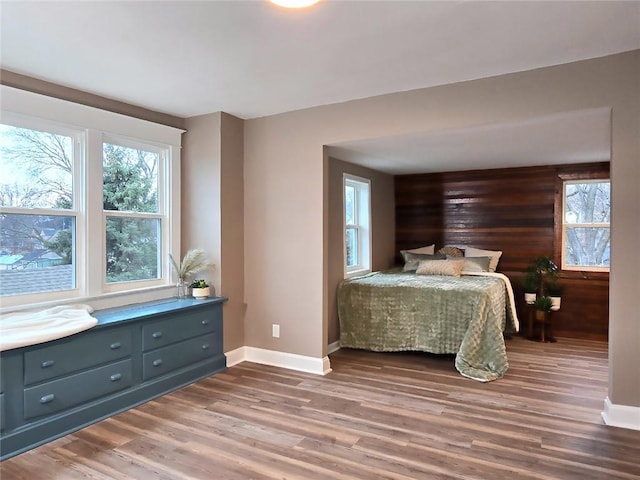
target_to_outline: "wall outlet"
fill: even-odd
[[[272,336],[275,338],[279,338],[280,336],[280,325],[278,324],[272,324]]]

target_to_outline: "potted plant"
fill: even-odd
[[[537,275],[545,277],[555,277],[557,273],[558,268],[552,258],[548,256],[540,256],[535,258],[529,270],[535,272]]]
[[[210,287],[205,280],[202,279],[193,281],[190,285],[191,290],[192,288],[192,294],[194,298],[199,299],[203,299],[209,297],[210,293]]]
[[[536,287],[535,290],[539,298],[545,296],[552,297],[560,296],[559,292],[561,293],[562,287],[557,280],[558,267],[553,261],[551,257],[545,256],[540,256],[535,259],[527,270],[527,275],[525,278],[525,292],[532,288],[535,283]],[[557,301],[558,306],[555,310],[559,309],[559,302]]]
[[[536,293],[539,287],[539,283],[538,279],[534,273],[530,272],[524,277],[523,284],[525,302],[530,305],[534,304],[536,299]]]
[[[565,287],[555,280],[550,282],[546,286],[546,294],[550,297],[552,301],[552,305],[551,310],[556,311],[560,309],[561,303],[561,297]]]
[[[171,253],[169,256],[174,272],[177,277],[178,281],[176,285],[176,293],[178,298],[185,298],[187,291],[187,279],[188,277],[205,270],[211,269],[215,266],[209,260],[204,250],[199,248],[197,249],[192,249],[187,252],[180,263],[176,262]]]
[[[551,298],[547,296],[543,296],[536,298],[534,305],[536,311],[536,315],[539,320],[543,320],[544,313],[550,312],[553,304]]]

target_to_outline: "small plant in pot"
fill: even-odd
[[[175,274],[178,280],[176,287],[176,295],[179,299],[184,298],[187,294],[188,283],[187,278],[195,274],[205,270],[210,270],[214,268],[214,264],[210,262],[204,250],[199,248],[189,250],[185,255],[182,260],[176,261],[170,253],[169,258]]]
[[[536,299],[536,293],[539,287],[539,283],[536,275],[530,272],[524,277],[523,284],[525,302],[530,305],[534,304]]]
[[[561,301],[561,297],[565,287],[556,281],[551,281],[546,286],[546,294],[550,297],[552,301],[552,305],[551,310],[556,311],[560,309]]]
[[[550,297],[546,296],[541,296],[536,299],[534,304],[535,308],[538,312],[547,312],[551,311],[552,305],[552,300]]]
[[[193,281],[190,285],[192,292],[193,297],[197,299],[202,299],[206,298],[210,296],[210,287],[205,280],[202,279]]]

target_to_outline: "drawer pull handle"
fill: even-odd
[[[153,364],[154,367],[158,367],[158,366],[162,365],[163,362],[162,359],[158,359],[154,360],[152,364]]]
[[[110,347],[111,350],[115,350],[121,348],[121,343],[119,342],[115,342],[111,344]]]
[[[207,325],[209,324],[209,320],[207,319],[203,319],[205,320],[201,320],[201,324],[203,325]]]
[[[56,363],[55,362],[54,360],[46,360],[41,363],[41,368],[47,368],[52,366]]]
[[[41,405],[42,404],[46,404],[51,402],[55,399],[55,395],[53,394],[47,394],[49,395],[42,396],[40,400]]]
[[[161,338],[163,334],[162,333],[161,331],[157,331],[152,333],[152,338],[157,339],[157,338]]]
[[[201,346],[202,350],[208,350],[210,347],[211,346],[207,343],[206,343]]]
[[[110,376],[110,381],[114,382],[120,380],[122,378],[122,374],[121,373],[117,373]]]

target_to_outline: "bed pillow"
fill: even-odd
[[[461,259],[459,260],[426,260],[420,261],[415,274],[422,275],[436,275],[460,277],[465,261]]]
[[[489,272],[491,257],[464,257],[464,262],[463,271],[474,272]],[[458,257],[453,257],[448,255],[447,258],[448,260],[452,260],[461,259]]]
[[[464,256],[464,252],[461,248],[454,246],[448,245],[443,247],[438,250],[438,253],[448,256],[455,257],[462,257]]]
[[[415,253],[410,253],[410,251],[405,251],[401,251],[405,263],[403,268],[403,272],[414,271],[418,268],[419,261],[428,260],[442,260],[445,258],[444,255],[437,254],[429,255],[431,254]]]
[[[420,254],[428,254],[433,255],[435,252],[435,244],[434,244],[426,246],[413,249],[403,250],[402,249],[400,253],[405,252]]]
[[[497,251],[478,249],[470,247],[465,249],[465,257],[483,257],[487,256],[492,258],[489,264],[489,272],[495,272],[500,258],[503,252],[501,251]]]

